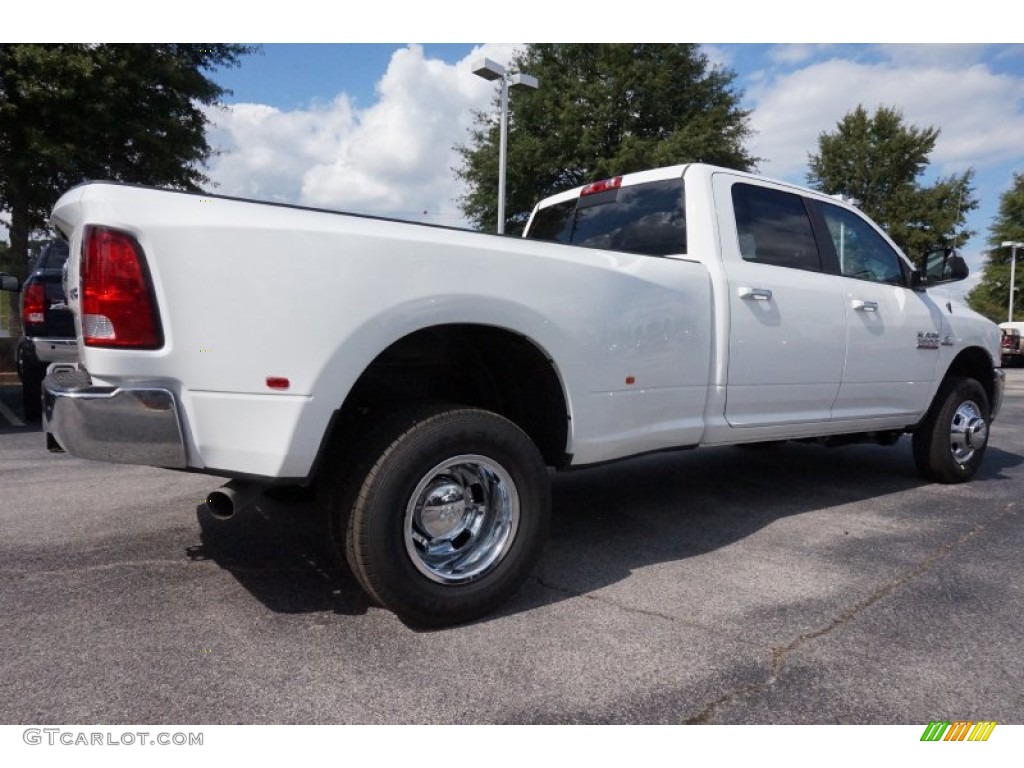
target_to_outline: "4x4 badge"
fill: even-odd
[[[940,345],[940,338],[938,333],[934,332],[917,332],[917,348],[922,349],[938,349]]]

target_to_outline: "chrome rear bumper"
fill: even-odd
[[[75,363],[78,359],[77,339],[45,338],[32,338],[28,340],[32,345],[37,360],[45,364],[57,362]]]
[[[171,390],[158,387],[112,387],[94,386],[86,371],[65,368],[52,371],[43,381],[43,426],[50,450],[64,450],[77,457],[112,462],[178,468],[187,467],[185,447],[177,403]]]

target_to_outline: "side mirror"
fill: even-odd
[[[921,286],[928,286],[959,281],[965,279],[969,274],[969,270],[964,259],[952,248],[941,248],[929,252],[926,256],[923,274],[918,270],[914,284]]]
[[[959,281],[965,279],[969,276],[969,269],[964,259],[955,253],[950,256],[946,263],[945,269],[949,276],[947,279],[951,281]]]
[[[15,276],[3,273],[0,273],[0,290],[14,292],[20,291],[20,280]]]

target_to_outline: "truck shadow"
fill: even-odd
[[[928,484],[916,477],[908,439],[892,448],[862,445],[833,449],[794,443],[758,448],[715,448],[655,455],[557,475],[553,479],[553,515],[550,541],[530,580],[509,603],[481,621],[507,616],[591,593],[628,578],[633,571],[659,563],[677,561],[715,551],[743,539],[779,519],[884,497]],[[332,612],[347,615],[364,614],[371,604],[348,570],[334,559],[322,520],[310,503],[285,503],[264,498],[226,523],[210,519],[200,506],[201,544],[188,549],[189,558],[212,560],[226,570],[269,609],[281,613]],[[1024,457],[990,446],[975,484],[1009,481],[1005,470],[1024,463]]]
[[[186,555],[192,560],[211,560],[235,577],[240,584],[272,611],[290,614],[298,613],[329,612],[346,615],[365,614],[370,602],[348,570],[334,555],[330,546],[325,523],[309,501],[279,501],[264,495],[227,521],[213,518],[201,504],[195,508],[200,531],[200,543],[186,548]]]
[[[570,473],[556,479],[554,487],[554,518],[548,549],[534,576],[543,590],[534,590],[533,605],[516,606],[520,611],[570,596],[587,594],[627,577],[635,569],[664,562],[678,561],[717,550],[743,539],[781,518],[830,509],[840,505],[871,501],[930,484],[915,475],[909,440],[905,438],[894,447],[859,445],[828,449],[815,445],[788,443],[752,449],[740,447],[700,450],[681,455],[668,454]],[[1010,481],[1004,470],[1024,463],[1024,457],[990,446],[974,483]],[[543,591],[555,593],[545,599]]]

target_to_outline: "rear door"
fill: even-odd
[[[729,336],[726,420],[734,427],[760,427],[830,420],[833,403],[839,393],[846,353],[846,314],[840,276],[824,271],[816,233],[804,198],[781,185],[716,173],[713,186],[719,216],[722,256],[728,283],[729,307]]]

